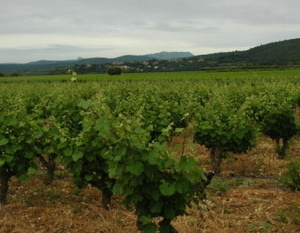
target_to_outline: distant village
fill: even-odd
[[[202,58],[193,59],[179,58],[174,59],[162,60],[155,60],[155,59],[147,61],[137,62],[114,62],[106,64],[97,64],[79,65],[75,65],[74,69],[78,73],[106,73],[109,67],[114,66],[120,67],[124,73],[130,73],[153,72],[167,72],[184,70],[188,67],[190,67],[190,70],[199,70],[201,67],[200,63],[204,63],[202,62],[206,61]]]

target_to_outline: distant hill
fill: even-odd
[[[188,52],[164,52],[149,54],[142,56],[127,55],[114,58],[81,58],[72,60],[60,61],[50,61],[44,60],[32,62],[24,64],[0,64],[0,72],[18,72],[22,75],[47,74],[65,74],[67,69],[71,68],[81,73],[105,73],[109,65],[120,65],[125,72],[164,72],[208,70],[254,69],[283,68],[300,68],[300,38],[275,42],[258,46],[244,51],[222,52],[218,53],[194,56]]]
[[[291,68],[300,68],[300,38],[296,39],[293,39],[261,45],[244,51],[222,52],[213,54],[200,55],[172,60],[163,60],[142,66],[139,64],[126,64],[130,68],[126,68],[131,72],[166,72],[170,71],[174,72],[176,71],[219,70],[257,69]]]
[[[23,64],[14,63],[8,64],[0,64],[0,71],[12,72],[13,71],[31,71],[46,70],[50,70],[65,67],[71,67],[76,65],[103,64],[113,63],[120,62],[140,62],[147,61],[155,59],[161,60],[162,59],[173,59],[183,57],[189,57],[194,55],[187,52],[163,52],[159,53],[138,56],[134,55],[126,55],[114,58],[103,58],[99,57],[93,58],[82,58],[74,60],[61,60],[63,61],[55,60],[45,60],[35,61]]]
[[[300,62],[300,39],[292,39],[290,40],[286,40],[278,42],[275,42],[263,45],[258,46],[245,51],[240,51],[221,53],[211,54],[199,56],[196,56],[192,59],[203,59],[215,63],[218,67],[225,64],[240,63],[249,63],[261,65],[277,65],[275,64],[281,65],[287,63],[291,63]]]

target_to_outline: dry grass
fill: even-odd
[[[229,190],[220,196],[209,191],[207,202],[200,207],[194,207],[188,210],[188,215],[176,218],[173,224],[180,233],[221,233],[258,232],[272,232],[281,233],[300,232],[300,211],[292,212],[294,206],[300,206],[300,193],[285,190],[278,185],[277,180],[278,174],[284,170],[285,161],[276,160],[271,140],[263,139],[255,149],[246,155],[231,155],[223,162],[223,177],[229,185]],[[121,197],[114,197],[110,211],[106,211],[100,206],[101,192],[89,186],[80,191],[72,184],[71,178],[64,172],[49,186],[44,186],[42,177],[36,176],[26,182],[22,183],[12,180],[8,200],[9,204],[0,207],[0,233],[7,233],[92,233],[133,233],[138,231],[135,225],[136,217],[133,210],[125,209],[121,203]],[[206,149],[194,144],[188,138],[176,137],[171,145],[178,155],[184,153],[191,154],[200,158],[201,163],[208,171],[210,168]],[[298,156],[297,141],[290,152],[291,156]]]

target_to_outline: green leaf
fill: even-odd
[[[66,149],[65,149],[63,153],[64,153],[65,156],[71,156],[73,151],[72,152],[72,148],[68,148]]]
[[[72,156],[72,157],[75,162],[82,158],[83,158],[84,155],[83,152],[79,151],[74,151],[73,155]]]
[[[188,180],[182,178],[180,179],[176,182],[176,190],[180,193],[182,194],[183,193],[187,192],[189,189],[190,185],[188,181]]]
[[[18,120],[13,118],[11,120],[10,118],[7,122],[7,125],[10,126],[17,126],[18,124]]]
[[[22,174],[17,177],[20,182],[24,182],[24,181],[28,180],[28,176],[26,174]]]
[[[35,139],[39,139],[44,135],[44,131],[42,130],[38,130],[40,131],[35,131],[32,135],[33,138]]]
[[[36,168],[32,167],[31,166],[28,170],[28,174],[35,174],[37,170]]]
[[[11,163],[14,159],[15,157],[10,155],[6,155],[5,158],[6,162]]]
[[[94,104],[93,101],[89,100],[85,101],[87,100],[81,100],[79,104],[77,105],[80,107],[84,109],[88,109],[90,107]]]
[[[110,160],[112,158],[113,154],[113,152],[112,154],[113,150],[109,148],[104,148],[100,151],[100,155],[103,159]]]
[[[150,165],[160,165],[162,161],[161,157],[160,159],[160,155],[157,151],[153,150],[148,153],[144,153],[142,156],[143,160],[147,161]]]
[[[166,205],[165,207],[164,205],[164,217],[169,218],[167,219],[171,219],[175,218],[176,214],[175,216],[175,208],[178,208],[175,206]]]
[[[151,224],[147,224],[147,225],[143,227],[143,232],[146,233],[155,233],[157,229],[157,226],[153,223],[149,223]]]
[[[120,173],[119,168],[118,166],[109,166],[108,170],[108,174],[110,178],[117,178],[119,175],[119,171]]]
[[[20,145],[14,144],[16,145],[12,145],[10,146],[5,148],[5,152],[11,154],[15,154],[17,151],[22,149],[22,146]]]
[[[157,189],[153,189],[150,193],[150,194],[152,198],[153,199],[157,201],[158,201],[161,196],[161,194],[159,190]]]
[[[158,201],[151,204],[153,205],[150,205],[150,209],[151,213],[160,213],[162,208],[164,204],[164,202],[160,200],[161,201]]]
[[[24,158],[28,159],[32,159],[36,156],[35,155],[32,151],[28,151],[24,153]]]
[[[87,173],[85,176],[85,180],[89,182],[90,181],[94,178],[93,177],[92,175],[87,175]]]
[[[4,159],[0,159],[0,167],[1,167],[5,164],[5,160]]]
[[[136,161],[129,161],[128,163],[127,161],[126,167],[126,171],[131,173],[132,174],[136,176],[139,176],[144,170],[144,166],[142,162]]]
[[[178,168],[179,166],[179,171],[190,171],[194,170],[197,165],[195,159],[191,157],[185,157],[181,159]]]
[[[0,140],[0,146],[2,146],[8,144],[9,140],[5,138],[4,138]]]
[[[142,225],[144,225],[148,224],[152,222],[152,218],[151,218],[147,216],[139,216],[138,221],[142,223]]]
[[[175,188],[175,184],[173,183],[163,182],[159,187],[161,193],[165,196],[170,196],[174,194],[176,190]]]
[[[133,203],[137,203],[142,201],[143,200],[143,196],[139,194],[134,194],[130,196],[130,201]]]
[[[121,160],[124,155],[126,155],[127,151],[127,148],[126,147],[122,147],[120,148],[114,149],[113,154],[114,154],[113,157],[113,161],[118,162]]]
[[[113,187],[112,190],[113,193],[117,195],[119,195],[123,194],[124,191],[123,186],[120,182],[116,182]]]
[[[180,133],[185,129],[183,128],[176,128],[175,131],[175,133]]]
[[[104,136],[108,134],[110,130],[110,128],[109,121],[103,118],[99,118],[101,119],[97,119],[95,125],[95,130],[99,131],[100,133],[100,135]]]
[[[130,182],[130,186],[135,186],[142,185],[144,182],[144,178],[146,177],[142,176],[136,176],[132,178]]]

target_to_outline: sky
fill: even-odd
[[[296,38],[300,38],[300,0],[294,0],[146,0],[47,0],[12,0],[2,2],[0,10],[0,63],[9,63],[14,62],[23,63],[40,60],[60,60],[97,57],[115,57],[123,55],[141,55],[163,51],[172,52],[190,52],[196,55],[239,50],[245,50],[262,44]]]

